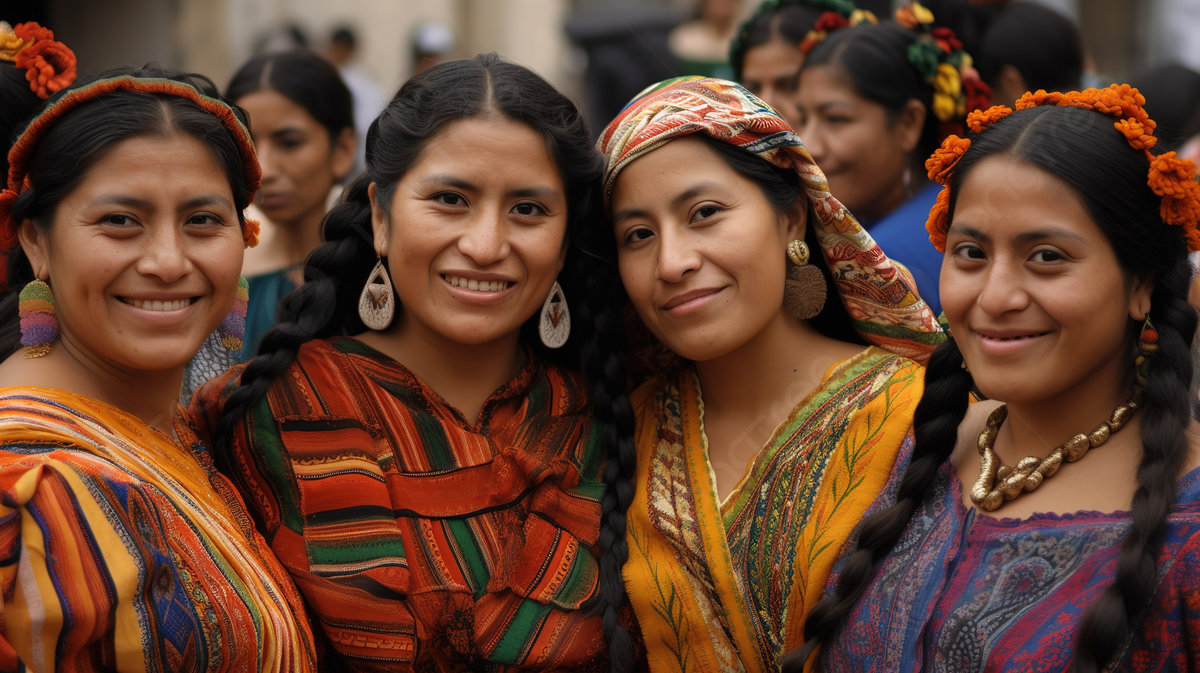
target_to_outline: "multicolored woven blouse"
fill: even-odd
[[[266,397],[238,424],[227,471],[250,505],[257,524],[306,597],[310,613],[346,666],[356,671],[607,670],[608,657],[599,617],[578,608],[596,592],[603,462],[581,379],[531,357],[525,367],[487,400],[476,423],[469,422],[401,364],[353,338],[341,338],[304,344],[294,365],[272,385]],[[213,427],[238,369],[200,389],[190,411]]]
[[[23,387],[0,389],[0,587],[3,603],[0,624],[0,671],[125,671],[267,673],[316,670],[314,647],[299,593],[254,529],[242,503],[227,480],[213,470],[209,455],[178,417],[175,424],[179,444],[126,412],[65,391]]]
[[[821,670],[901,673],[1066,671],[1075,634],[1083,612],[1114,579],[1119,545],[1129,527],[1129,513],[1038,514],[1028,519],[992,518],[962,504],[962,488],[949,462],[942,467],[931,495],[923,504],[853,612],[840,636],[822,652]],[[1115,671],[1158,672],[1195,670],[1200,656],[1200,472],[1197,468],[1180,480],[1178,501],[1168,519],[1166,536],[1159,559],[1159,584],[1149,609],[1122,650]],[[894,504],[898,480],[912,455],[909,447],[897,462],[887,485],[871,511]],[[836,573],[827,586],[828,591],[836,585]]]

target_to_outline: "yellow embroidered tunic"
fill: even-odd
[[[632,399],[638,416],[638,462],[634,500],[628,514],[629,559],[623,575],[647,648],[653,673],[712,671],[776,671],[783,655],[803,644],[804,617],[818,601],[839,551],[885,483],[901,447],[911,441],[912,416],[923,390],[923,368],[912,361],[872,347],[828,369],[821,384],[797,405],[749,465],[745,478],[722,504],[718,498],[703,426],[704,407],[698,379],[690,367],[654,378],[636,391]]]

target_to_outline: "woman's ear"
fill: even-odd
[[[1144,321],[1151,312],[1151,299],[1154,289],[1154,283],[1152,279],[1142,278],[1135,278],[1131,290],[1129,305],[1129,315],[1132,320],[1139,322]]]
[[[25,218],[18,229],[18,240],[29,261],[35,277],[44,281],[49,279],[50,275],[49,252],[46,245],[45,234],[35,226],[30,219]]]
[[[378,257],[386,257],[388,249],[389,219],[388,215],[377,201],[376,183],[371,182],[368,187],[368,194],[371,206],[371,215],[374,247]]]
[[[805,240],[808,225],[809,201],[805,195],[801,194],[790,208],[781,214],[785,221],[785,241],[789,242],[796,239]]]
[[[345,128],[339,135],[332,147],[331,160],[332,173],[338,181],[343,180],[353,167],[356,152],[355,133],[352,128]]]
[[[920,140],[924,128],[927,112],[925,105],[921,101],[914,99],[909,99],[896,119],[893,130],[897,136],[903,151],[907,153],[914,151]]]

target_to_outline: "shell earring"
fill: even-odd
[[[810,252],[805,242],[799,239],[794,239],[788,244],[787,253],[793,265],[788,269],[785,283],[784,306],[796,317],[802,320],[806,320],[816,317],[824,309],[827,293],[827,286],[824,274],[818,267],[809,264]]]
[[[387,328],[393,320],[395,300],[391,280],[380,258],[376,264],[367,280],[360,297],[358,310],[360,318],[367,327],[373,330],[379,331]]]
[[[549,348],[554,349],[560,348],[567,342],[570,332],[571,322],[569,309],[560,284],[555,281],[541,311],[539,323],[539,335],[543,344]]]
[[[35,279],[24,286],[19,294],[19,313],[21,337],[21,345],[25,347],[24,357],[29,358],[38,358],[50,353],[51,345],[57,338],[58,330],[54,299],[51,289],[47,283],[40,279]]]

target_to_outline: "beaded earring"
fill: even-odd
[[[245,320],[247,315],[249,292],[248,281],[244,276],[240,276],[233,306],[231,310],[222,321],[218,327],[218,336],[222,346],[232,351],[239,351],[243,348],[245,332]]]
[[[1138,355],[1135,361],[1135,377],[1139,386],[1144,386],[1147,380],[1148,370],[1148,360],[1158,351],[1158,335],[1151,322],[1148,313],[1139,335],[1138,346]]]
[[[25,347],[24,357],[29,358],[42,357],[49,353],[52,343],[57,339],[58,327],[53,294],[48,284],[40,279],[35,279],[24,286],[19,295],[19,312],[21,335],[21,345]]]

